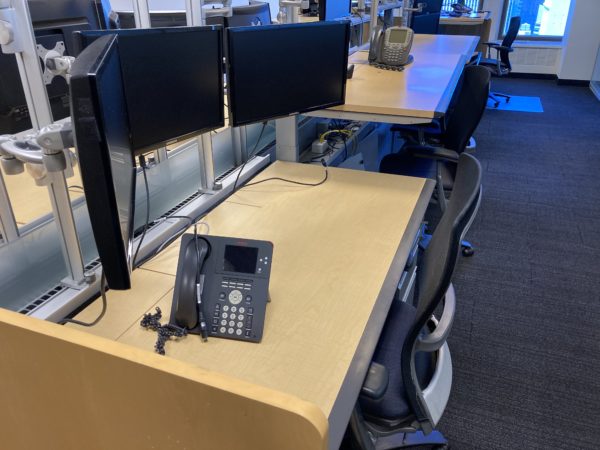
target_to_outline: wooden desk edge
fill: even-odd
[[[212,407],[222,403],[218,408],[232,408],[231,424],[245,420],[247,428],[262,428],[255,434],[263,439],[257,448],[277,450],[286,441],[287,448],[323,450],[328,442],[328,422],[322,411],[315,405],[288,394],[252,384],[220,373],[208,371],[179,361],[81,331],[0,309],[0,335],[4,349],[0,354],[0,397],[4,399],[15,397],[11,407],[0,413],[0,431],[10,444],[39,443],[41,447],[55,439],[54,444],[62,439],[59,421],[94,423],[95,419],[85,413],[91,408],[95,416],[105,417],[108,422],[114,421],[114,409],[135,407],[142,419],[131,426],[148,427],[155,415],[163,413],[148,412],[149,422],[145,422],[146,411],[151,411],[157,402],[170,400],[163,398],[166,394],[188,392],[198,402],[167,409],[174,419],[189,425],[198,421],[198,417],[188,417],[189,413],[205,409],[201,422],[207,422]],[[35,433],[38,437],[23,437],[30,423],[48,423],[49,435],[43,432]],[[81,439],[92,439],[100,432],[85,426],[73,431]],[[219,432],[208,433],[201,444],[213,449],[221,437]],[[58,408],[55,402],[43,400],[55,395],[69,399]],[[83,401],[94,397],[93,405],[73,406],[69,401]],[[190,448],[198,448],[198,442],[186,441],[186,435],[180,437],[182,446],[187,443]],[[157,429],[152,438],[160,440],[162,435],[170,435],[165,429]],[[253,441],[251,436],[240,436],[240,447]],[[151,391],[141,401],[139,390]],[[102,373],[99,367],[107,371],[118,367],[116,373]],[[20,423],[15,417],[32,417]],[[149,380],[161,379],[161,384],[155,385]],[[114,404],[115,392],[120,393],[116,397],[121,404]],[[197,439],[198,434],[193,432],[189,439]],[[144,428],[144,432],[152,434],[151,429]],[[198,393],[205,394],[208,399],[203,399]],[[275,421],[280,428],[275,427],[270,421]],[[130,387],[122,393],[123,385]]]
[[[361,388],[382,330],[381,325],[385,320],[389,310],[403,270],[413,243],[423,219],[435,186],[435,180],[426,179],[402,239],[399,245],[378,297],[375,307],[369,319],[357,350],[351,364],[351,368],[345,378],[340,392],[332,408],[331,417],[340,418],[334,422],[340,426],[331,426],[329,434],[329,448],[333,450],[337,448],[343,436]]]

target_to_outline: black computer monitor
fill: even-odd
[[[345,100],[350,25],[348,21],[335,21],[273,26],[228,28],[228,88],[230,119],[233,127],[343,104]]]
[[[130,278],[130,264],[132,256],[132,245],[136,171],[134,157],[129,140],[129,122],[116,35],[108,35],[100,38],[85,49],[73,63],[70,82],[72,117],[83,185],[95,240],[108,285],[113,289],[129,289],[131,285]]]
[[[164,144],[223,126],[224,120],[223,101],[223,79],[221,49],[222,29],[218,27],[190,27],[177,29],[150,29],[81,33],[78,37],[82,50],[73,65],[71,80],[72,117],[83,185],[95,241],[109,287],[113,289],[126,289],[130,288],[131,250],[135,185],[135,156]]]
[[[218,27],[197,27],[95,31],[78,33],[78,46],[83,49],[101,36],[116,33],[119,37],[119,49],[124,81],[131,136],[131,146],[135,155],[224,126],[222,44],[222,29]]]
[[[319,5],[319,20],[324,21],[329,20],[333,20],[342,18],[346,18],[351,15],[351,0],[320,0]]]
[[[28,4],[37,43],[48,49],[53,49],[58,41],[62,41],[65,45],[65,54],[74,56],[73,40],[72,35],[73,31],[97,29],[101,27],[98,15],[98,9],[94,0],[64,0],[38,1],[30,0]],[[0,134],[14,134],[31,128],[31,122],[19,74],[15,56],[11,54],[7,55],[0,52]],[[69,116],[68,85],[63,77],[55,77],[47,89],[54,121]]]

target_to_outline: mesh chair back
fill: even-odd
[[[459,154],[463,152],[480,121],[485,109],[488,97],[491,74],[485,67],[479,66],[467,66],[464,70],[460,92],[450,116],[446,124],[446,131],[443,137],[444,147],[455,151]]]
[[[501,45],[510,48],[517,37],[521,22],[521,18],[517,16],[510,18],[508,31],[506,33]],[[500,59],[503,64],[507,67],[509,71],[512,69],[509,58],[509,52],[500,50]]]
[[[413,15],[411,27],[415,34],[438,34],[439,28],[440,12],[436,13],[430,13],[417,15]]]
[[[482,169],[477,159],[470,154],[462,153],[459,158],[454,187],[446,210],[434,232],[430,242],[423,254],[419,264],[418,281],[418,300],[414,324],[408,334],[403,347],[401,357],[403,378],[408,398],[413,410],[420,421],[427,420],[426,414],[422,411],[417,399],[417,389],[412,381],[415,354],[414,350],[416,341],[421,331],[426,325],[437,307],[441,304],[450,285],[459,255],[461,246],[461,241],[476,213],[481,193],[481,185]]]

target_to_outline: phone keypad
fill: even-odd
[[[252,284],[251,280],[224,279],[221,285],[222,290],[218,295],[218,302],[215,304],[211,332],[225,337],[244,338],[251,338],[253,334],[252,331],[254,312],[252,305],[252,297],[251,292]]]

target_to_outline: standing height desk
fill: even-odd
[[[427,123],[445,114],[465,64],[477,45],[478,37],[471,36],[415,35],[411,52],[415,61],[406,66],[404,71],[399,72],[380,69],[368,65],[368,51],[359,51],[349,57],[349,64],[355,64],[353,79],[348,80],[346,88],[346,100],[344,105],[308,113],[308,116],[399,124],[412,124]]]
[[[270,296],[262,343],[256,344],[214,338],[203,344],[197,335],[166,344],[166,358],[152,353],[157,334],[140,328],[139,318],[159,305],[167,318],[169,313],[178,255],[177,242],[133,274],[133,290],[124,292],[108,292],[108,313],[96,327],[60,326],[0,309],[0,396],[5,406],[0,413],[0,433],[6,448],[107,448],[311,450],[337,449],[342,438],[386,316],[433,189],[432,180],[330,168],[328,181],[317,187],[298,186],[275,181],[242,189],[206,216],[211,234],[270,240],[274,243]],[[319,166],[275,162],[256,178],[278,177],[313,183],[322,180],[326,169]],[[98,300],[76,317],[81,320],[92,320],[101,308]]]

